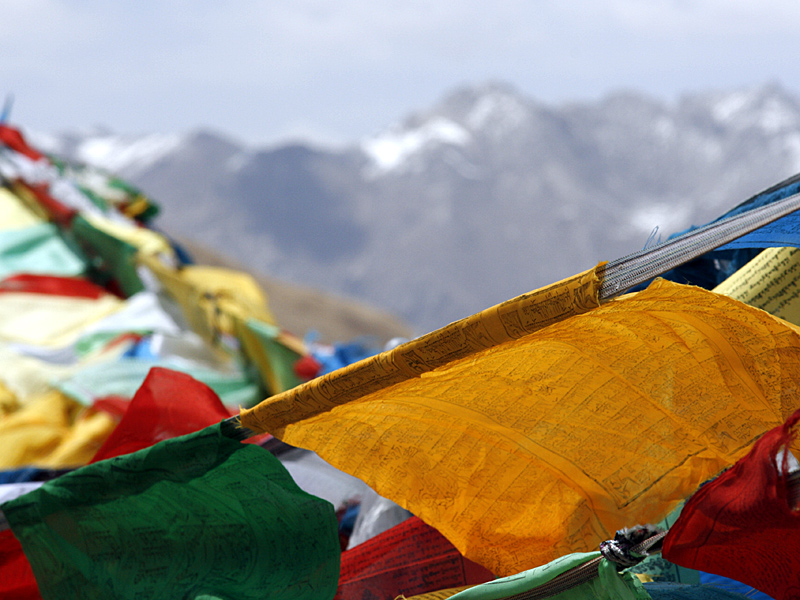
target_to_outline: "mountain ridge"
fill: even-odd
[[[687,94],[669,103],[626,89],[597,100],[548,105],[529,98],[507,84],[494,82],[455,89],[431,106],[412,113],[373,136],[336,149],[298,142],[251,149],[210,130],[182,136],[129,138],[127,147],[112,135],[73,137],[66,157],[102,163],[104,142],[108,164],[165,206],[161,221],[168,232],[200,240],[262,273],[356,298],[394,312],[423,332],[596,264],[641,249],[656,225],[664,236],[689,226],[706,222],[762,189],[800,169],[800,100],[774,82],[757,88]],[[58,153],[58,142],[44,149]]]

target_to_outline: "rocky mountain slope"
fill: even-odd
[[[160,224],[175,235],[192,238],[271,276],[353,297],[393,311],[423,332],[596,264],[641,249],[656,226],[663,237],[690,224],[703,224],[752,194],[800,169],[800,100],[777,84],[740,91],[694,94],[669,104],[634,92],[617,93],[597,101],[548,106],[499,83],[454,90],[434,106],[418,112],[370,138],[343,148],[322,148],[300,143],[250,149],[208,130],[185,135],[119,136],[104,132],[34,137],[40,147],[112,169],[141,187],[165,208]]]

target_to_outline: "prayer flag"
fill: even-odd
[[[184,315],[194,331],[210,342],[218,344],[221,336],[232,336],[237,334],[237,323],[252,318],[268,323],[275,323],[274,318],[268,308],[266,296],[257,283],[250,275],[224,268],[188,265],[177,271],[164,263],[156,256],[140,252],[137,258],[139,263],[147,267],[157,278],[173,299],[180,305]]]
[[[19,542],[14,536],[10,529],[0,531],[0,571],[3,575],[0,579],[0,596],[5,600],[37,600],[41,598],[32,570]]]
[[[443,588],[478,584],[494,579],[493,573],[463,557],[440,533],[416,517],[411,517],[402,523],[363,543],[343,553],[339,586],[335,600],[347,600],[357,598],[395,598],[399,592],[408,595],[435,591]]]
[[[760,253],[723,282],[714,288],[715,292],[734,298],[752,306],[759,308],[796,325],[800,325],[800,248],[768,248]]]
[[[334,466],[365,481],[381,495],[396,502],[439,530],[466,556],[500,576],[517,573],[571,552],[589,550],[624,526],[660,520],[701,483],[741,457],[760,433],[779,424],[799,406],[794,389],[800,388],[800,335],[795,327],[764,312],[712,292],[658,280],[647,289],[559,321],[574,306],[567,291],[553,286],[543,289],[550,299],[516,312],[512,300],[500,309],[549,325],[537,331],[534,323],[517,337],[460,355],[456,343],[503,321],[504,315],[489,311],[418,340],[271,398],[241,414],[242,424],[256,431],[267,431],[291,445],[311,449]],[[411,357],[432,356],[439,364],[425,373]]]
[[[277,459],[261,447],[236,442],[224,435],[221,423],[192,434],[167,440],[150,448],[89,465],[46,483],[40,488],[1,506],[29,560],[44,600],[68,598],[187,598],[316,600],[334,597],[339,572],[340,548],[333,506],[299,489]]]
[[[270,393],[278,393],[299,385],[301,381],[294,371],[293,366],[305,353],[302,343],[294,340],[291,336],[285,334],[276,326],[254,319],[238,323],[237,332],[245,353],[256,366]]]
[[[800,512],[790,501],[787,484],[789,448],[796,433],[793,429],[800,419],[800,411],[796,411],[783,425],[769,431],[755,443],[751,451],[730,469],[700,488],[689,500],[665,539],[663,554],[666,559],[679,565],[729,577],[752,586],[778,600],[795,600],[800,598]]]
[[[19,197],[6,187],[0,187],[0,231],[4,236],[12,231],[23,229],[44,223],[44,219],[33,210]]]
[[[94,225],[80,213],[72,222],[70,227],[65,230],[66,237],[88,257],[92,275],[98,280],[112,288],[116,288],[123,296],[128,297],[143,290],[144,286],[136,269],[137,263],[136,259],[137,248],[126,241],[115,237]]]
[[[0,143],[24,155],[33,160],[45,159],[44,155],[29,146],[19,130],[4,124],[0,124]]]
[[[0,341],[51,347],[65,346],[75,342],[86,328],[120,309],[123,305],[122,301],[108,293],[97,298],[56,295],[7,290],[7,292],[0,294]]]
[[[0,277],[4,278],[15,274],[28,273],[67,276],[76,276],[84,273],[86,266],[82,257],[68,246],[60,236],[55,224],[43,222],[26,227],[3,232],[0,236]]]
[[[58,468],[75,467],[87,464],[96,453],[117,425],[116,421],[104,413],[91,409],[87,409],[58,391],[52,391],[30,399],[18,410],[0,418],[0,468],[5,469],[27,466],[36,466],[46,468]]]
[[[229,417],[229,412],[211,388],[186,374],[158,367],[151,370],[131,401],[120,423],[90,462],[95,462],[146,448],[160,441],[194,432]]]
[[[537,591],[548,584],[553,585],[557,577],[581,567],[600,557],[600,551],[589,553],[575,553],[561,557],[549,563],[524,572],[469,588],[452,596],[453,600],[504,600],[515,598],[522,600],[527,597],[537,598]],[[573,586],[561,591],[548,594],[541,593],[542,597],[557,600],[652,600],[644,590],[642,584],[636,576],[628,572],[618,573],[616,564],[603,558],[596,567],[596,576],[589,578],[574,575]]]
[[[98,299],[107,294],[107,291],[86,279],[75,277],[66,277],[47,275],[40,275],[28,273],[23,273],[8,277],[0,281],[0,293],[30,293],[79,298]]]

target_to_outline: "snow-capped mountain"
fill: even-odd
[[[110,168],[143,188],[165,207],[160,225],[176,235],[194,238],[271,275],[358,298],[389,309],[416,325],[422,332],[586,268],[640,249],[657,225],[661,236],[710,220],[761,189],[800,170],[800,100],[779,86],[689,95],[671,104],[631,92],[617,93],[596,101],[547,106],[500,83],[455,90],[439,103],[342,150],[295,144],[250,149],[215,133],[126,137],[100,131],[62,136],[34,136],[34,141],[50,151]]]

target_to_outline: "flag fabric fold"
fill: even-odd
[[[800,409],[782,425],[767,432],[754,445],[751,451],[731,468],[700,488],[689,500],[665,539],[663,554],[665,558],[679,565],[732,578],[752,586],[778,600],[800,600],[800,509],[790,506],[787,483],[789,448],[796,434],[794,429],[800,419]]]
[[[336,600],[370,597],[395,597],[398,593],[414,595],[446,588],[483,583],[494,579],[492,573],[462,556],[440,533],[416,517],[411,517],[402,523],[363,543],[343,553],[339,583]]]
[[[221,423],[189,435],[168,440],[142,451],[91,464],[45,484],[40,488],[1,506],[30,561],[44,600],[77,597],[118,598],[250,598],[321,599],[334,597],[339,570],[340,548],[333,506],[300,490],[276,458],[258,446],[238,443],[224,435]]]
[[[512,299],[396,347],[389,351],[361,361],[270,398],[268,403],[242,412],[242,422],[255,431],[267,431],[279,437],[285,426],[327,411],[339,405],[417,378],[438,368],[483,352],[503,343],[520,339],[550,325],[598,307],[601,264],[593,269]]]
[[[131,401],[121,421],[92,459],[92,463],[143,449],[163,440],[191,433],[209,426],[230,416],[229,412],[212,389],[187,374],[156,367],[151,370]]]
[[[0,531],[0,568],[2,572],[2,578],[0,578],[0,596],[5,600],[40,600],[41,596],[34,576],[27,559],[18,540],[17,540],[10,529]]]
[[[500,576],[514,574],[571,552],[589,550],[621,528],[636,523],[658,521],[704,481],[741,457],[755,438],[785,420],[799,402],[784,390],[800,387],[800,335],[794,326],[726,297],[691,287],[658,280],[644,292],[624,297],[514,340],[506,341],[379,390],[356,375],[367,367],[340,373],[339,380],[353,375],[355,382],[322,378],[242,413],[244,426],[267,430],[289,444],[313,450],[332,465],[365,481],[377,492],[403,506],[444,534],[464,555]],[[363,382],[366,393],[358,397],[353,391]],[[385,354],[370,360],[386,365]]]

